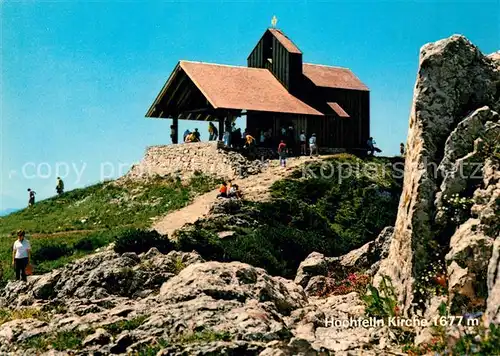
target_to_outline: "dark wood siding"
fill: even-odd
[[[270,32],[266,31],[248,58],[248,67],[268,68],[290,93],[326,115],[325,117],[304,116],[267,113],[254,113],[247,115],[248,130],[255,130],[265,128],[271,128],[278,137],[281,126],[292,122],[298,134],[303,128],[309,138],[312,133],[316,133],[319,146],[334,148],[364,148],[367,140],[370,135],[370,106],[369,91],[364,91],[317,87],[302,74],[302,54],[289,52]],[[336,102],[349,114],[350,118],[341,118],[328,106],[326,102]]]
[[[370,133],[370,129],[369,92],[352,90],[329,88],[313,88],[309,87],[307,91],[302,92],[302,99],[310,105],[327,115],[325,118],[318,118],[320,121],[314,126],[319,139],[325,147],[342,148],[364,148]],[[349,114],[350,118],[342,118],[335,114],[331,108],[327,105],[327,102],[336,102]]]
[[[279,42],[277,38],[273,36],[271,32],[266,31],[249,56],[247,60],[248,66],[255,68],[266,68],[270,70],[285,88],[292,93],[300,92],[303,78],[302,71],[302,54],[298,53],[291,53]]]
[[[268,67],[269,61],[268,63],[267,58],[272,59],[272,37],[273,37],[270,33],[266,31],[264,35],[259,41],[247,59],[248,67],[257,68],[264,68]]]

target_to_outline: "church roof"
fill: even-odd
[[[291,94],[284,87],[269,70],[256,68],[215,64],[202,62],[180,61],[179,66],[208,101],[214,109],[229,109],[270,112],[278,112],[302,115],[313,115],[324,116],[323,114]],[[169,78],[164,88],[154,102],[156,103],[175,92],[175,88],[169,88],[169,83],[173,82],[173,78]],[[154,103],[147,116],[154,117]],[[179,72],[174,70],[172,76],[176,76]]]

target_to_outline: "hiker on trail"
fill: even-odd
[[[199,133],[198,128],[195,128],[195,131],[193,133],[195,137],[195,141],[193,142],[199,142],[201,141],[200,137],[201,137],[200,131]]]
[[[307,151],[306,144],[306,136],[304,131],[302,130],[299,137],[300,145],[300,155],[306,155],[306,149]]]
[[[34,205],[35,203],[35,196],[36,192],[32,190],[29,187],[27,190],[29,194],[29,199],[28,206],[30,207]]]
[[[220,189],[219,187],[219,195],[218,193],[217,198],[221,197],[226,198],[227,196],[227,186],[226,182],[224,182],[221,185]]]
[[[400,153],[401,157],[405,157],[405,147],[404,143],[400,143]]]
[[[287,148],[287,146],[283,139],[278,146],[278,152],[280,159],[280,163],[281,167],[286,167]]]
[[[210,121],[208,130],[209,132],[209,141],[212,141],[217,140],[218,136],[218,131],[214,124],[211,122]]]
[[[317,154],[315,155],[319,155],[317,144],[316,134],[314,133],[313,133],[309,140],[310,153],[310,157],[312,157],[314,151]]]
[[[15,269],[16,277],[16,281],[21,279],[26,282],[27,281],[26,268],[29,265],[31,257],[31,247],[29,241],[25,239],[25,234],[24,230],[19,230],[17,233],[17,240],[13,243],[12,261],[12,265]]]
[[[56,190],[57,194],[60,195],[64,192],[64,183],[60,177],[57,177],[57,181]]]
[[[183,135],[183,141],[186,142],[186,140],[187,136],[191,133],[190,132],[187,128]]]

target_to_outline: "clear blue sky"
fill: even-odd
[[[278,25],[301,49],[307,62],[350,67],[371,89],[371,132],[385,154],[397,154],[399,142],[406,140],[408,119],[418,61],[419,48],[424,44],[458,33],[466,36],[486,53],[500,49],[500,1],[480,2],[385,1],[359,2],[342,1],[317,3],[308,1],[280,2],[233,1],[229,2],[125,2],[121,1],[69,2],[8,1],[0,2],[1,23],[1,196],[0,209],[23,207],[27,202],[27,187],[37,190],[39,200],[54,194],[57,163],[65,162],[72,168],[65,179],[67,190],[98,182],[103,166],[107,175],[119,175],[119,164],[127,166],[141,159],[147,145],[168,144],[170,120],[147,119],[143,116],[179,59],[245,65],[247,56],[270,23],[272,15],[278,16]],[[206,123],[181,122],[181,129],[199,127],[206,140]]]

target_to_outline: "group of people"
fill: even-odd
[[[226,181],[228,182],[223,182],[220,187],[219,190],[219,194],[216,196],[219,198],[238,198],[238,199],[242,198],[242,193],[237,184],[233,184],[231,180]]]
[[[319,155],[316,134],[313,133],[308,139],[303,129],[298,136],[299,141],[297,146],[295,128],[291,125],[281,127],[279,136],[278,151],[280,158],[286,160],[286,156],[290,156],[295,154],[299,148],[299,155],[307,155],[309,144],[309,156]],[[225,131],[223,135],[223,142],[226,147],[239,149],[244,148],[252,152],[257,145],[261,147],[269,148],[276,147],[273,143],[273,134],[272,129],[261,130],[257,130],[258,136],[258,140],[245,130],[242,132],[240,128],[236,128],[234,121]],[[194,131],[186,130],[183,135],[183,142],[201,142],[201,134],[196,127]],[[367,155],[371,156],[382,151],[377,147],[373,137],[368,138],[366,145]],[[219,132],[213,122],[209,122],[208,130],[209,136],[209,141],[216,141],[219,137]],[[404,158],[405,152],[405,146],[402,142],[400,145],[400,153]],[[172,138],[174,137],[174,126],[171,124]],[[34,192],[31,192],[30,199],[34,201]],[[282,144],[285,144],[285,148]]]
[[[282,167],[286,167],[286,160],[289,155],[293,154],[293,150],[288,145],[286,141],[282,139],[279,144],[277,150],[280,160],[280,164]],[[317,144],[316,134],[314,132],[308,141],[309,143],[309,154],[311,158],[314,154],[319,155]],[[299,136],[300,148],[300,155],[307,155],[307,138],[303,130]],[[293,146],[293,140],[292,143]]]
[[[57,195],[60,195],[64,193],[64,184],[63,180],[59,177],[57,177],[56,190]],[[33,206],[35,204],[35,200],[36,192],[30,188],[27,189],[29,195],[28,206],[29,207]]]
[[[186,130],[183,135],[183,141],[187,143],[194,142],[200,142],[201,140],[201,135],[197,128],[196,127],[194,131],[192,131]]]

